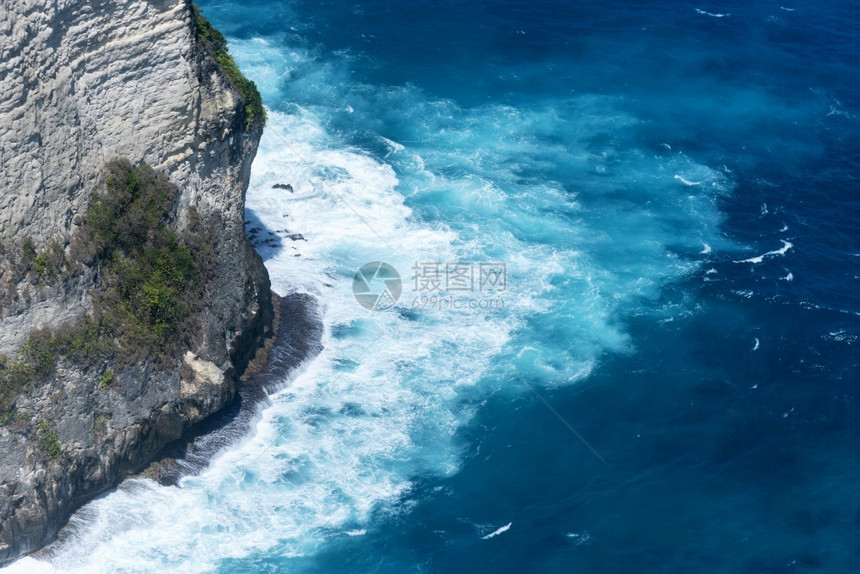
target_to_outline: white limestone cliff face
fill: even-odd
[[[108,160],[119,157],[149,164],[165,173],[179,188],[175,221],[181,224],[190,205],[195,205],[201,215],[217,222],[217,276],[209,288],[197,346],[185,354],[186,373],[164,371],[144,362],[117,370],[117,384],[99,389],[99,369],[61,362],[52,380],[17,400],[15,424],[0,424],[0,563],[50,542],[73,509],[145,464],[162,445],[177,438],[189,426],[223,407],[236,391],[236,373],[241,370],[271,325],[271,299],[266,271],[244,234],[244,196],[262,127],[246,128],[243,102],[219,67],[197,42],[190,3],[186,0],[0,0],[0,237],[17,241],[29,236],[37,247],[55,239],[67,249]],[[60,283],[16,292],[11,303],[0,305],[0,353],[12,356],[35,329],[60,327],[91,310],[92,291],[97,288],[96,269],[86,269]],[[39,451],[36,434],[26,421],[51,421],[62,455],[49,461]]]
[[[203,211],[218,211],[235,234],[242,232],[243,191],[251,161],[236,161],[236,155],[253,155],[256,144],[234,126],[238,96],[215,66],[201,67],[188,4],[183,0],[113,0],[97,2],[82,0],[2,0],[0,10],[0,237],[31,237],[37,246],[54,237],[66,242],[75,228],[75,215],[82,214],[107,160],[118,157],[145,162],[168,173],[181,190],[180,211],[193,202]],[[33,328],[64,322],[87,309],[85,289],[78,288],[22,308],[7,309],[0,340],[0,354],[13,352]]]

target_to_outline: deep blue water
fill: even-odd
[[[514,379],[499,385],[455,437],[462,450],[462,468],[450,477],[419,475],[404,499],[415,506],[397,517],[376,516],[366,535],[336,542],[294,564],[301,571],[717,572],[856,571],[860,564],[860,407],[857,402],[860,250],[860,140],[858,68],[860,5],[846,2],[747,3],[631,2],[414,2],[314,2],[208,5],[208,13],[235,38],[263,37],[314,48],[316,65],[346,66],[344,87],[283,84],[284,100],[268,102],[274,107],[331,105],[346,94],[356,114],[329,121],[345,142],[378,153],[363,141],[368,130],[419,149],[449,142],[434,137],[398,90],[420,93],[419,107],[438,100],[455,107],[452,123],[476,121],[486,106],[506,105],[527,115],[552,110],[546,125],[488,130],[483,136],[535,138],[534,146],[508,149],[513,177],[527,182],[550,180],[579,197],[587,214],[559,218],[572,226],[595,210],[599,229],[611,234],[616,210],[641,208],[628,196],[644,173],[599,189],[582,189],[575,158],[561,157],[552,165],[539,160],[542,142],[554,150],[579,138],[572,152],[610,155],[624,169],[626,147],[662,157],[677,151],[726,175],[733,188],[715,199],[721,219],[713,223],[726,246],[708,254],[701,268],[666,282],[649,298],[620,305],[612,321],[631,338],[625,353],[601,352],[594,372],[581,381],[540,392],[612,465],[606,469],[535,396]],[[532,317],[513,342],[552,338],[553,352],[578,345],[577,333],[563,330],[564,319],[552,312]],[[469,221],[468,209],[447,206],[442,198],[414,197],[407,203],[428,221]],[[519,228],[526,241],[567,247],[565,233]],[[734,262],[781,248],[783,239],[794,247],[759,264]],[[508,525],[509,531],[484,541],[475,525]],[[644,239],[622,222],[612,244]],[[616,131],[603,113],[630,116],[630,124]],[[601,118],[583,136],[581,114]],[[680,221],[679,244],[698,221]],[[645,193],[645,208],[659,210],[661,198]],[[243,25],[232,27],[225,13],[242,14]],[[279,557],[259,557],[262,564],[280,564]]]
[[[273,233],[302,233],[308,240],[261,245],[276,290],[311,292],[325,305],[326,352],[264,410],[256,435],[215,462],[209,474],[187,480],[180,494],[143,483],[90,511],[94,517],[138,511],[136,525],[159,522],[138,506],[177,505],[176,531],[143,545],[126,530],[97,537],[100,563],[131,570],[143,560],[185,571],[251,572],[856,572],[860,563],[860,294],[860,69],[860,4],[853,2],[685,2],[435,1],[200,1],[263,96],[271,114],[248,196],[249,214]],[[412,308],[406,292],[412,261],[506,261],[505,309],[456,313]],[[349,291],[354,270],[375,258],[389,261],[404,274],[404,296],[396,308],[369,314],[356,306]],[[271,189],[274,182],[291,182],[295,197]]]

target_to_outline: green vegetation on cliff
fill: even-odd
[[[47,459],[52,461],[58,459],[62,453],[61,447],[58,436],[51,426],[49,422],[45,420],[41,420],[37,426],[37,430],[38,446],[42,453]]]
[[[25,281],[33,286],[43,286],[55,281],[68,271],[68,263],[62,245],[56,239],[52,239],[41,249],[37,249],[31,237],[26,237],[19,242],[0,238],[0,307],[7,305],[15,299],[16,295],[14,288],[18,283]]]
[[[146,358],[170,366],[194,338],[197,330],[194,311],[202,305],[205,285],[214,265],[215,235],[212,225],[202,221],[195,208],[190,208],[185,231],[180,234],[171,226],[177,189],[165,176],[146,165],[136,167],[126,160],[113,160],[107,164],[103,189],[92,196],[81,228],[73,238],[70,248],[71,259],[80,265],[97,266],[101,286],[93,295],[94,313],[52,331],[42,330],[33,332],[14,360],[0,356],[0,411],[7,410],[17,393],[29,391],[34,383],[53,375],[60,356],[84,366],[107,363],[129,364]],[[45,253],[47,270],[61,260],[56,247],[49,245],[47,250],[39,252],[30,241],[21,247],[25,257],[36,265],[40,254]],[[116,381],[115,371],[108,369],[101,372],[98,385],[105,390]]]
[[[203,16],[198,6],[192,5],[195,20],[196,36],[199,42],[206,48],[228,77],[232,85],[239,93],[245,106],[245,128],[249,129],[258,122],[263,127],[267,119],[261,96],[254,82],[245,77],[229,53],[226,40],[222,34]]]
[[[103,285],[98,302],[98,311],[109,320],[114,333],[126,354],[163,356],[174,353],[182,339],[190,335],[192,327],[189,323],[191,312],[199,302],[202,286],[198,266],[188,244],[168,223],[172,215],[177,189],[166,177],[145,164],[135,169],[128,161],[116,160],[108,165],[104,191],[93,195],[85,216],[83,244],[76,250],[85,258],[92,253],[100,264]]]
[[[77,321],[52,331],[42,329],[33,332],[13,360],[0,355],[0,413],[6,412],[18,393],[30,391],[35,383],[53,375],[58,361],[61,356],[83,365],[96,363],[112,354],[114,350],[114,343],[108,317],[103,317],[97,321],[87,315]]]

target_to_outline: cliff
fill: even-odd
[[[0,393],[0,563],[49,543],[74,509],[146,464],[163,445],[179,437],[191,425],[224,407],[235,394],[238,376],[272,326],[271,298],[266,270],[243,233],[244,196],[263,125],[236,79],[224,73],[225,62],[200,40],[200,20],[187,0],[9,0],[0,4],[0,314],[0,380],[7,386]],[[105,173],[114,158],[127,158],[131,167],[146,163],[170,182],[170,203],[158,224],[180,239],[203,221],[211,241],[207,271],[196,275],[199,305],[189,310],[190,333],[177,334],[156,353],[128,353],[119,330],[108,332],[109,350],[76,357],[62,352],[48,360],[32,338],[57,341],[59,334],[102,315],[112,272],[103,268],[107,261],[98,255],[74,253],[93,218],[87,216],[93,193],[112,194]],[[18,386],[12,385],[11,369],[32,354],[38,362]]]

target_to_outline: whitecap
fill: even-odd
[[[858,338],[857,336],[849,334],[846,330],[842,329],[834,332],[829,332],[827,337],[833,341],[844,342],[850,345],[856,342]]]
[[[499,528],[493,532],[481,538],[483,540],[487,540],[499,535],[509,530],[512,526],[512,522],[509,522],[508,524]]]
[[[587,544],[590,542],[591,538],[590,534],[587,532],[579,533],[573,532],[569,532],[564,535],[568,538],[573,539],[576,546]],[[639,435],[636,436],[639,438]]]
[[[377,136],[394,152],[399,152],[405,150],[405,146],[399,143],[387,138],[382,136]]]
[[[827,114],[825,114],[829,117],[834,116],[838,116],[845,117],[849,119],[852,119],[856,116],[846,111],[837,105],[831,105]]]
[[[674,174],[674,179],[676,179],[680,181],[684,184],[688,186],[697,186],[702,184],[704,182],[700,181],[697,182],[691,181],[678,174]]]
[[[783,244],[783,247],[779,249],[770,251],[758,256],[742,260],[735,260],[734,263],[749,263],[758,264],[763,262],[764,258],[774,256],[784,256],[787,252],[789,250],[793,248],[793,244],[785,240],[781,240]]]
[[[699,14],[717,18],[729,17],[732,14],[728,13],[713,13],[702,10],[698,8],[694,10]]]

